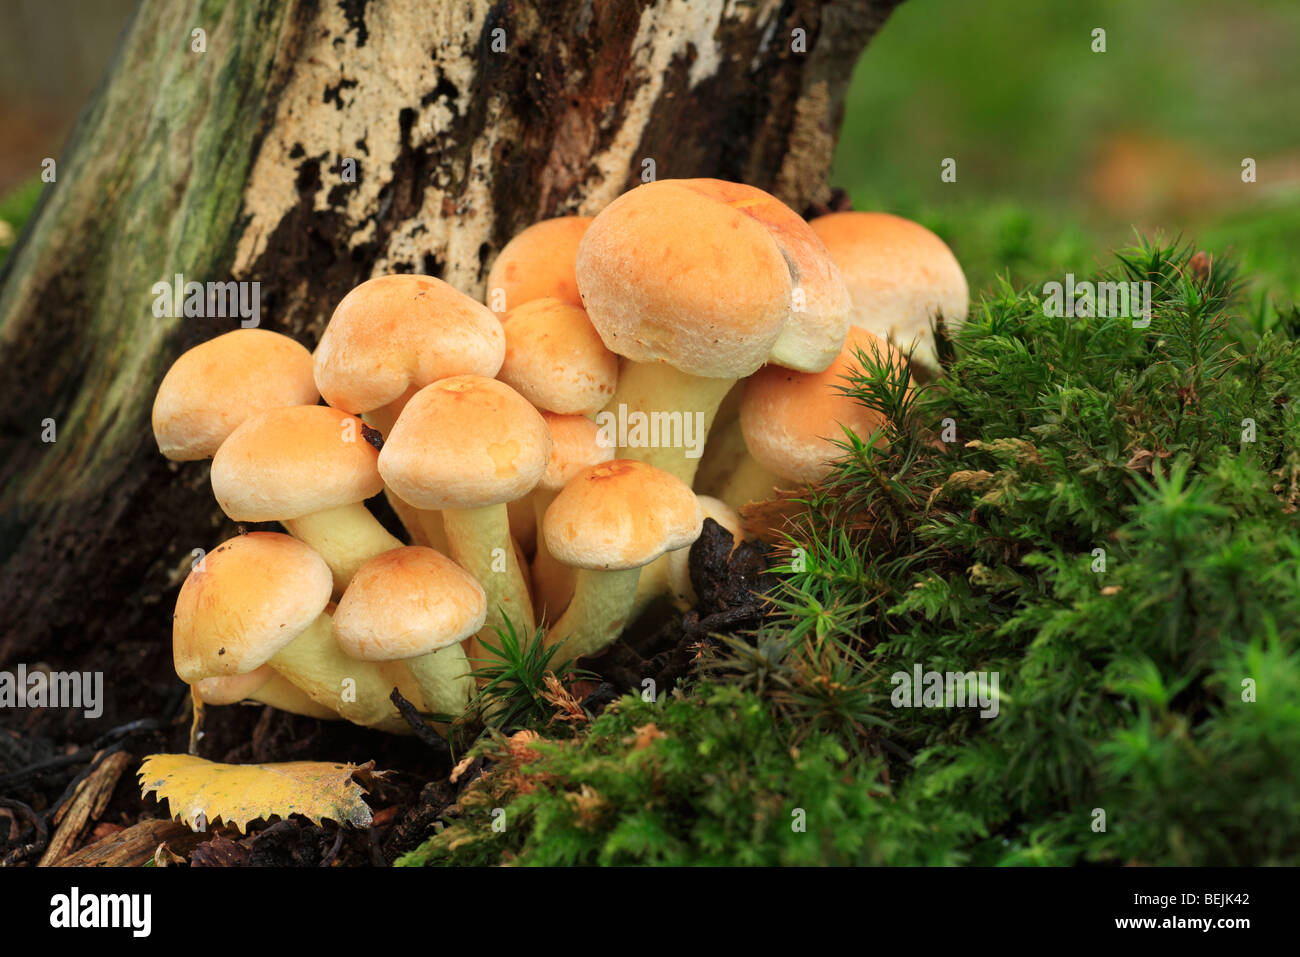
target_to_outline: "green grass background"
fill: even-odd
[[[849,190],[856,208],[883,209],[917,218],[941,234],[959,255],[974,290],[987,289],[999,274],[1039,283],[1057,272],[1094,269],[1109,248],[1130,244],[1134,229],[1187,237],[1212,252],[1235,253],[1262,293],[1295,300],[1300,285],[1300,4],[1290,0],[1013,0],[979,4],[963,0],[906,0],[871,43],[854,74],[831,182]],[[1109,168],[1125,190],[1100,197],[1094,180]],[[940,182],[940,162],[947,156],[957,160],[957,182]],[[1241,183],[1242,157],[1258,161],[1258,182]],[[1091,52],[1093,28],[1106,30],[1106,53]]]

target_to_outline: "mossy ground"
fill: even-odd
[[[677,690],[652,702],[630,694],[590,723],[535,721],[548,744],[492,735],[477,746],[492,770],[467,789],[443,829],[404,863],[1296,864],[1300,858],[1300,536],[1300,311],[1280,304],[1262,316],[1240,299],[1241,284],[1228,264],[1175,245],[1146,244],[1119,254],[1101,278],[1153,282],[1153,313],[1146,329],[1126,319],[1051,317],[1036,286],[991,292],[955,337],[945,375],[930,388],[908,393],[902,369],[863,355],[864,374],[845,386],[860,400],[891,414],[887,446],[847,435],[843,460],[824,487],[809,491],[778,567],[774,617],[744,640],[728,639]],[[999,714],[985,720],[972,707],[894,708],[892,675],[923,670],[997,673]]]

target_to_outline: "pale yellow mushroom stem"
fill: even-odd
[[[522,642],[530,641],[536,626],[528,590],[509,531],[508,509],[504,503],[477,508],[444,510],[442,514],[451,557],[475,578],[483,588],[487,598],[487,615],[485,624],[478,634],[473,654],[478,657],[494,657],[482,644],[482,639],[499,647],[498,629],[504,630],[507,617]]]
[[[557,561],[546,546],[545,535],[538,533],[532,571],[537,619],[554,623],[565,610],[574,593],[574,570]],[[541,529],[546,510],[557,495],[559,491],[538,487],[532,494],[538,529]]]
[[[706,378],[685,373],[666,363],[641,363],[624,359],[614,396],[596,420],[599,426],[616,425],[625,418],[629,426],[626,435],[612,435],[618,443],[618,457],[645,462],[673,475],[690,487],[718,407],[735,383],[735,378]],[[637,436],[637,425],[644,425],[644,436]],[[688,435],[696,449],[686,448]],[[703,415],[697,430],[696,413]]]
[[[574,596],[565,612],[546,634],[546,645],[559,645],[558,659],[563,660],[589,656],[597,653],[616,640],[628,622],[637,590],[641,569],[637,567],[623,570],[603,570],[577,569]]]
[[[388,532],[360,501],[281,522],[289,533],[319,553],[332,571],[335,594],[341,594],[357,571],[366,561],[383,552],[400,547],[404,544]]]
[[[285,648],[274,655],[269,662],[272,668],[319,705],[332,710],[353,723],[392,732],[409,733],[409,728],[389,698],[394,687],[418,708],[423,709],[424,705],[416,682],[403,662],[368,662],[348,657],[339,647],[334,637],[331,615],[323,613]]]
[[[740,461],[720,491],[717,497],[736,510],[749,503],[770,501],[775,498],[775,489],[782,487],[794,487],[800,484],[783,480],[769,469],[758,462],[752,455],[746,454]]]
[[[469,703],[476,688],[470,675],[471,667],[462,644],[458,642],[431,653],[403,660],[405,665],[418,685],[425,712],[457,717]]]

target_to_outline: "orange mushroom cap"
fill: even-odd
[[[478,376],[466,375],[439,380],[416,393],[404,408],[379,454],[379,471],[391,490],[407,503],[422,509],[468,509],[509,502],[522,497],[534,488],[544,472],[551,453],[551,435],[540,413],[521,395],[502,382]]]
[[[232,538],[208,553],[187,577],[178,596],[173,623],[173,655],[177,674],[189,685],[208,677],[251,674],[282,650],[325,611],[333,585],[332,574],[322,558],[309,547],[286,534],[257,532]]]
[[[312,404],[319,399],[312,372],[311,355],[305,347],[289,337],[268,330],[252,328],[231,331],[189,349],[176,360],[160,383],[152,410],[152,427],[161,453],[171,460],[186,461],[212,457],[225,439],[248,418],[270,408]]]
[[[864,440],[885,422],[882,416],[841,391],[849,384],[845,377],[857,369],[856,350],[861,349],[865,354],[898,354],[886,342],[866,330],[851,326],[842,351],[827,369],[819,373],[800,373],[771,364],[747,380],[741,406],[741,425],[750,454],[762,465],[783,479],[799,482],[815,482],[824,477],[841,452],[833,440],[842,440],[844,426]]]
[[[904,352],[914,350],[914,361],[930,369],[939,368],[930,324],[938,315],[954,328],[967,318],[970,292],[963,271],[949,247],[931,231],[913,221],[881,212],[841,212],[814,219],[810,225],[825,244],[839,268],[851,295],[851,323],[890,341]]]
[[[223,511],[234,521],[284,521],[362,501],[380,492],[384,486],[377,467],[378,451],[364,438],[362,420],[337,409],[316,405],[272,409],[250,419],[233,432],[213,458],[211,481],[214,494]]]
[[[499,293],[503,300],[501,311],[511,311],[532,300],[551,297],[573,306],[581,306],[575,273],[575,263],[579,244],[592,219],[585,216],[565,216],[542,221],[528,227],[508,242],[494,261],[487,278],[487,298],[491,304]]]
[[[530,301],[513,309],[501,319],[506,338],[506,354],[497,377],[515,389],[539,409],[564,414],[591,415],[602,409],[614,393],[619,371],[619,357],[608,350],[583,310],[553,298],[542,298]]]
[[[333,619],[334,634],[343,653],[364,660],[394,660],[422,656],[457,643],[477,632],[484,625],[487,609],[485,590],[467,571],[434,549],[410,545],[379,554],[361,566],[340,601]]]
[[[790,270],[776,241],[762,224],[727,203],[711,199],[681,181],[663,180],[640,186],[620,196],[595,218],[580,243],[576,267],[579,289],[591,321],[609,350],[640,363],[665,362],[690,375],[715,378],[737,378],[751,374],[768,359],[790,315],[792,284]]]
[[[696,496],[683,482],[667,472],[638,461],[619,459],[582,469],[564,488],[544,514],[543,531],[548,549],[559,562],[572,567],[603,570],[621,570],[642,567],[665,552],[691,545],[702,531],[703,514]]]
[[[505,355],[505,338],[498,319],[484,306],[438,278],[420,275],[398,274],[368,279],[348,293],[335,310],[313,356],[315,380],[323,397],[331,406],[360,415],[401,400],[437,379],[463,374],[496,376]]]

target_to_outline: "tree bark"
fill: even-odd
[[[388,271],[423,271],[478,297],[495,253],[512,235],[538,219],[568,213],[593,214],[652,169],[655,178],[717,176],[767,188],[798,210],[827,197],[826,177],[852,66],[866,42],[900,0],[756,0],[752,2],[487,0],[289,0],[144,0],[124,34],[117,57],[77,125],[38,212],[0,277],[0,379],[10,388],[0,414],[4,454],[0,466],[0,668],[43,660],[56,669],[106,671],[105,717],[77,734],[92,738],[108,724],[155,708],[179,687],[170,667],[170,607],[196,548],[210,548],[234,531],[211,499],[206,463],[169,464],[155,447],[148,417],[156,385],[179,352],[238,325],[238,318],[156,318],[153,285],[170,280],[259,282],[261,323],[313,347],[337,300],[366,277]],[[205,52],[194,50],[197,29],[204,30]],[[51,419],[57,440],[42,441]]]

